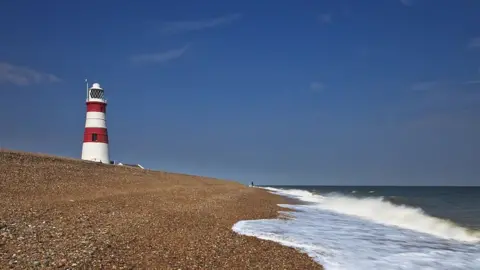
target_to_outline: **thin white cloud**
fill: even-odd
[[[470,80],[472,81],[467,81],[463,83],[465,84],[480,84],[480,80]]]
[[[413,4],[413,0],[400,0],[401,4],[403,4],[405,6],[412,6]]]
[[[325,87],[325,85],[323,83],[319,82],[312,82],[310,85],[310,89],[314,91],[322,91]]]
[[[480,48],[480,37],[475,37],[477,38],[472,38],[469,42],[467,46],[469,48]]]
[[[218,27],[224,25],[229,24],[241,18],[243,16],[238,13],[234,14],[227,15],[220,17],[201,20],[185,21],[165,22],[160,25],[160,32],[166,34],[173,34],[185,32],[204,30],[204,29]]]
[[[328,13],[323,14],[319,15],[319,18],[322,23],[329,24],[333,22],[333,15]]]
[[[45,73],[26,67],[22,66],[18,66],[8,63],[4,62],[0,62],[0,83],[9,83],[14,84],[20,86],[25,86],[34,84],[47,83],[52,83],[61,81],[58,77],[52,74]]]
[[[442,84],[438,81],[427,81],[423,82],[418,82],[413,84],[411,88],[412,90],[417,91],[427,91],[436,89],[440,87],[441,85]]]
[[[442,90],[440,91],[457,89],[456,87],[463,85],[467,85],[480,84],[480,80],[471,80],[467,81],[454,82],[450,81],[429,81],[419,82],[412,84],[411,89],[414,91],[431,91],[440,90]]]
[[[188,45],[183,46],[185,47],[174,49],[172,49],[164,52],[150,53],[135,55],[131,57],[131,61],[135,63],[143,63],[147,62],[158,63],[163,63],[179,58],[185,53],[188,48]]]

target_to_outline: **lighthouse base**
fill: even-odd
[[[82,155],[81,159],[84,160],[95,161],[109,164],[110,163],[108,150],[108,144],[104,143],[94,142],[84,142],[82,148]]]

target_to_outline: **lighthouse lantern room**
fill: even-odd
[[[89,89],[87,84],[87,94],[86,105],[87,109],[81,159],[86,160],[95,161],[105,163],[110,163],[109,156],[108,139],[108,135],[106,123],[106,111],[107,101],[104,96],[104,89],[100,87],[100,84],[94,83]]]

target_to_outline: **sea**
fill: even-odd
[[[273,241],[296,249],[307,254],[327,270],[362,270],[366,269],[397,270],[465,270],[469,269],[480,270],[480,187],[389,187],[363,186],[359,187],[347,186],[271,186],[267,187],[256,187],[265,189],[272,193],[288,197],[300,203],[284,204],[279,206],[296,211],[281,211],[281,215],[288,215],[288,219],[244,220],[235,224],[232,229],[237,233]]]

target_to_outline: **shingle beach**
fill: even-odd
[[[232,231],[232,226],[239,220],[274,218],[278,216],[278,203],[286,203],[285,199],[256,188],[249,188],[235,182],[195,176],[154,171],[82,161],[45,155],[2,150],[0,154],[0,269],[257,269],[323,269],[307,255],[276,243],[239,235]]]

